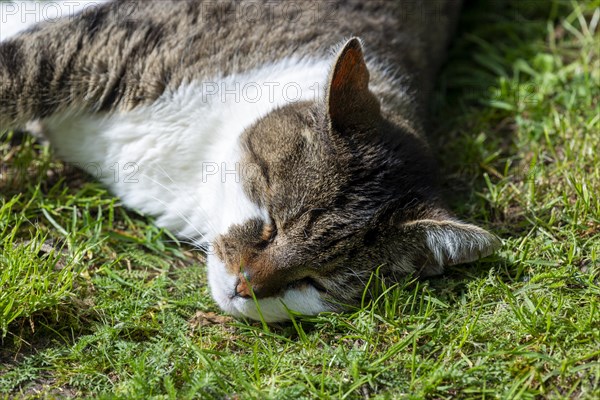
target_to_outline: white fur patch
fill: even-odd
[[[439,266],[451,265],[471,262],[489,255],[500,245],[500,241],[495,237],[482,229],[472,225],[463,223],[457,221],[447,220],[448,221],[431,223],[426,233],[426,243],[434,258]]]
[[[244,193],[241,181],[239,137],[244,130],[272,110],[293,101],[311,100],[321,95],[318,91],[325,82],[329,67],[328,61],[288,59],[248,73],[205,82],[194,82],[162,95],[155,103],[126,113],[108,114],[103,116],[74,112],[54,116],[43,121],[49,139],[64,160],[77,164],[102,181],[129,207],[157,217],[157,224],[200,246],[205,246],[219,235],[226,233],[233,224],[240,224],[252,218],[268,219],[267,212],[251,202]],[[232,296],[236,280],[213,255],[208,260],[210,286],[215,299],[223,309],[233,314],[258,318],[254,301]],[[325,309],[316,290],[289,290],[282,298],[263,299],[259,303],[269,321],[288,319],[282,300],[293,310],[312,314]]]
[[[84,10],[92,10],[110,0],[63,0],[41,1],[20,1],[0,2],[0,41],[5,40],[29,28],[39,22],[45,21],[51,23],[62,17],[66,17]]]

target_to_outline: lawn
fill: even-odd
[[[46,398],[63,397],[284,399],[315,398],[598,398],[600,394],[600,92],[600,1],[479,1],[466,7],[450,57],[441,75],[434,100],[432,140],[438,151],[450,204],[459,216],[489,228],[503,239],[503,248],[495,255],[475,264],[453,267],[442,277],[420,281],[408,279],[352,312],[297,319],[292,323],[272,326],[230,319],[219,312],[207,289],[203,255],[152,225],[152,221],[125,208],[89,176],[53,158],[51,150],[25,134],[5,133],[0,139],[0,398]]]

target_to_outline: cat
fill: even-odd
[[[0,42],[0,131],[25,127],[28,122],[38,120],[57,155],[67,162],[95,165],[97,177],[130,208],[155,218],[156,223],[207,251],[208,280],[214,301],[228,314],[273,322],[290,319],[289,310],[308,315],[343,310],[358,304],[373,271],[393,282],[409,275],[425,277],[442,273],[445,266],[471,262],[495,252],[501,241],[486,230],[459,220],[444,206],[436,180],[438,172],[426,136],[428,97],[459,15],[460,1],[287,1],[124,1],[79,3],[81,10],[34,25]],[[18,13],[19,2],[3,8],[5,15]]]

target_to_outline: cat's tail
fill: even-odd
[[[52,115],[62,107],[69,108],[80,96],[74,93],[69,70],[70,60],[74,60],[77,50],[76,46],[67,49],[62,45],[71,33],[67,28],[70,17],[74,14],[92,7],[100,7],[104,0],[92,1],[55,1],[51,2],[31,1],[0,2],[0,132],[8,129],[24,127],[27,122]],[[48,25],[64,26],[66,29],[51,29],[49,35],[44,32]]]

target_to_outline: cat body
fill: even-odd
[[[289,318],[287,308],[305,314],[341,309],[358,302],[371,273],[380,268],[382,274],[392,279],[410,274],[425,276],[441,273],[445,265],[471,261],[492,252],[499,244],[496,238],[482,229],[457,221],[443,206],[435,184],[436,170],[424,136],[427,99],[461,4],[453,0],[424,2],[382,1],[284,2],[226,1],[135,1],[89,2],[82,12],[38,24],[0,42],[0,130],[23,127],[30,121],[38,119],[58,156],[93,173],[131,208],[156,217],[156,223],[208,250],[209,285],[216,302],[232,315],[275,321]]]

